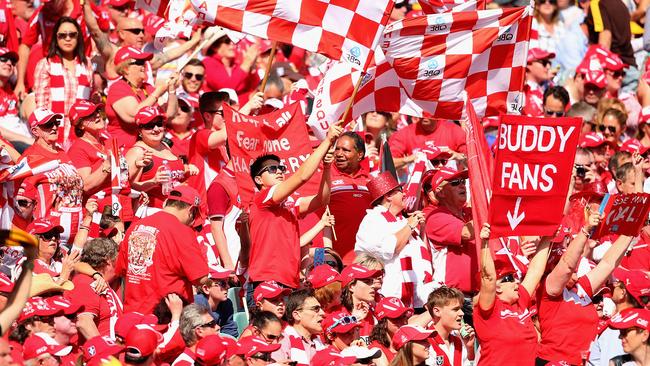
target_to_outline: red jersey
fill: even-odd
[[[335,165],[332,165],[331,178],[332,185],[329,205],[330,211],[336,219],[336,223],[335,228],[337,236],[337,240],[333,240],[333,247],[342,258],[345,265],[351,264],[355,257],[354,248],[356,241],[356,235],[360,224],[366,214],[366,209],[369,208],[371,200],[370,194],[366,186],[369,179],[369,173],[364,164],[360,170],[355,174],[351,175],[338,171]]]
[[[396,354],[395,352],[391,351],[389,347],[386,347],[377,341],[372,341],[368,346],[368,348],[379,348],[386,357],[388,362],[391,363],[393,360]]]
[[[174,187],[178,185],[186,179],[185,172],[185,168],[183,163],[180,159],[172,160],[166,159],[153,155],[152,158],[152,164],[144,168],[139,181],[147,181],[153,179],[157,173],[159,169],[161,169],[165,161],[167,162],[167,166],[171,173],[171,178]],[[146,192],[149,197],[149,207],[162,208],[164,202],[168,197],[162,193],[162,185],[159,184],[154,186]]]
[[[540,117],[544,116],[543,100],[543,96],[544,92],[540,86],[535,82],[529,80],[525,82],[524,88],[525,98],[526,98],[524,107],[522,111],[523,115],[534,117]]]
[[[184,351],[176,358],[172,364],[172,366],[192,366],[194,365],[194,361],[196,357],[195,353],[190,349],[186,347]]]
[[[0,118],[7,116],[16,116],[18,119],[18,100],[13,91],[8,84],[4,88],[0,88]]]
[[[414,123],[398,131],[392,135],[389,140],[389,145],[393,156],[398,158],[410,155],[417,151],[427,147],[447,147],[455,152],[464,153],[467,151],[465,133],[462,128],[450,121],[444,120],[439,120],[437,126],[433,132],[428,133],[423,130],[419,123]]]
[[[133,88],[125,79],[121,78],[112,83],[108,89],[106,105],[106,115],[108,119],[107,131],[118,140],[118,146],[128,149],[136,142],[137,132],[137,127],[135,123],[127,123],[120,118],[112,107],[114,103],[128,96],[135,97],[139,103],[148,97],[148,95],[154,91],[154,87],[150,84],[144,83],[141,88]]]
[[[191,138],[189,146],[189,163],[195,165],[198,169],[200,173],[195,176],[188,177],[188,184],[196,189],[201,195],[203,200],[207,199],[206,194],[207,188],[228,161],[228,157],[224,146],[220,146],[213,150],[209,149],[208,141],[210,134],[214,131],[206,129],[203,129],[196,132]]]
[[[229,88],[234,90],[239,95],[243,94],[250,90],[256,85],[258,78],[252,73],[247,73],[242,69],[238,63],[234,65],[228,70],[222,62],[219,55],[204,58],[203,62],[205,66],[205,77],[204,90],[209,91],[217,91],[223,88]]]
[[[644,243],[638,242],[632,248],[632,249],[625,253],[621,261],[620,265],[625,268],[629,270],[641,270],[645,272],[650,271],[650,246],[648,243]]]
[[[83,309],[81,313],[88,313],[92,315],[100,335],[115,338],[112,329],[118,317],[122,315],[122,305],[120,300],[112,289],[107,289],[106,293],[101,295],[97,294],[92,286],[94,281],[91,277],[84,274],[77,273],[73,278],[74,290],[64,292],[65,296],[73,303],[82,305]]]
[[[270,188],[266,188],[255,194],[250,210],[250,235],[251,243],[250,250],[249,275],[252,282],[274,280],[289,287],[297,288],[299,284],[300,243],[299,239],[298,210],[298,203],[289,197],[285,201],[277,203],[271,198],[277,185]]]
[[[170,130],[168,130],[165,137],[169,138],[172,142],[171,150],[176,156],[180,157],[185,156],[187,159],[189,156],[189,148],[190,142],[194,132],[190,133],[185,137],[180,137]]]
[[[474,306],[473,313],[474,325],[481,349],[478,365],[505,365],[509,364],[524,365],[533,365],[535,361],[537,344],[537,333],[531,320],[531,313],[529,309],[531,297],[523,286],[519,284],[519,299],[517,303],[510,305],[496,298],[492,309],[488,311],[482,311],[478,305]]]
[[[538,291],[538,312],[542,338],[537,349],[537,357],[548,361],[555,362],[565,361],[573,365],[581,364],[581,353],[589,350],[591,341],[596,338],[599,318],[596,310],[591,300],[592,292],[592,287],[587,277],[582,275],[572,289],[563,289],[562,295],[555,297],[549,296],[546,290],[546,279],[544,279]]]
[[[136,311],[146,314],[152,312],[159,299],[174,291],[187,300],[193,300],[192,283],[207,275],[208,271],[207,261],[200,246],[196,240],[196,233],[188,226],[183,224],[173,215],[163,210],[134,223],[127,232],[125,238],[121,243],[116,268],[116,273],[125,277],[125,297],[124,308],[126,312]]]

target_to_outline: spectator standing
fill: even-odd
[[[241,64],[238,64],[235,59],[236,55],[234,43],[230,39],[222,28],[219,28],[215,36],[216,40],[210,46],[207,52],[207,56],[203,61],[206,68],[206,79],[204,88],[210,91],[217,91],[223,88],[229,88],[235,90],[239,96],[250,91],[256,86],[258,79],[254,72],[255,61],[259,47],[254,44],[249,46],[244,53]]]
[[[200,289],[194,297],[194,302],[209,309],[210,314],[220,327],[220,332],[227,334],[235,338],[239,337],[237,326],[233,319],[234,310],[232,301],[228,297],[228,291],[229,287],[228,280],[232,271],[228,270],[211,269],[208,276],[208,279],[204,285],[201,285]]]
[[[544,115],[544,93],[551,76],[550,69],[551,61],[556,55],[540,48],[532,48],[528,51],[526,73],[526,79],[524,87],[524,92],[526,96],[526,102],[522,113],[528,116],[537,117]],[[547,6],[545,3],[539,6]]]

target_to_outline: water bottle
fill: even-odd
[[[166,172],[169,178],[170,179],[166,182],[162,183],[162,192],[163,196],[168,196],[169,194],[173,189],[173,183],[171,177],[171,171],[168,165],[168,161],[167,160],[163,160],[162,162],[162,166],[160,168],[161,171]]]

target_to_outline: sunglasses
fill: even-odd
[[[279,171],[281,173],[285,173],[287,169],[287,167],[282,165],[272,165],[265,167],[260,173],[260,175],[266,171],[270,173],[271,174],[275,174]]]
[[[156,120],[158,121],[153,121],[148,123],[141,126],[142,129],[147,130],[152,130],[157,127],[160,128],[164,127],[163,126],[163,121],[161,120]]]
[[[222,288],[226,288],[230,286],[226,280],[213,280],[213,285],[217,285],[221,287]]]
[[[446,159],[433,159],[429,161],[431,162],[431,163],[434,167],[439,166],[443,166],[447,164],[448,160]]]
[[[327,331],[330,332],[335,328],[340,325],[346,325],[358,322],[356,317],[352,315],[350,316],[345,316],[335,321],[332,325],[327,328]]]
[[[144,66],[146,62],[145,60],[135,60],[131,62],[130,65]]]
[[[266,362],[272,362],[274,361],[270,353],[257,353],[253,355],[249,358],[253,358]]]
[[[17,61],[7,56],[0,56],[0,63],[5,63],[9,61],[13,67],[14,66],[15,66]]]
[[[533,62],[537,62],[541,64],[545,67],[549,66],[551,63],[552,62],[546,59],[542,59],[544,60],[536,60]]]
[[[216,320],[212,320],[212,321],[197,326],[194,328],[215,328],[217,325],[218,324]]]
[[[620,70],[616,71],[608,71],[611,75],[612,77],[617,78],[622,77],[624,76],[624,72]]]
[[[300,309],[298,310],[308,310],[312,311],[316,313],[320,312],[322,309],[323,308],[319,305],[316,305],[308,308]]]
[[[67,32],[57,33],[57,39],[59,40],[76,39],[78,34],[79,33],[75,31],[73,32]]]
[[[269,342],[272,343],[275,341],[279,341],[278,342],[282,340],[284,336],[281,334],[277,335],[271,334],[265,334],[260,330],[258,329],[259,334]]]
[[[185,79],[192,79],[193,77],[198,81],[202,81],[204,77],[204,74],[196,74],[189,72],[184,72],[183,75]]]
[[[192,107],[184,103],[179,103],[179,108],[182,112],[186,113],[190,113],[192,111]]]
[[[557,0],[543,0],[539,1],[539,4],[543,4],[548,3],[552,5],[557,5]]]
[[[28,207],[35,203],[35,201],[20,199],[18,200],[16,200],[17,205],[21,207]]]
[[[60,239],[60,235],[58,232],[54,232],[50,231],[52,232],[47,232],[39,235],[45,241],[59,240]]]
[[[144,29],[142,28],[130,28],[125,30],[135,35],[139,35],[144,33]]]
[[[52,120],[40,125],[40,128],[44,130],[50,130],[54,128],[58,128],[59,126],[60,125],[58,120]]]
[[[456,187],[465,184],[465,179],[456,179],[448,182],[452,186]]]
[[[605,132],[605,130],[607,130],[611,133],[615,133],[616,132],[616,128],[615,126],[611,126],[599,125],[598,128],[600,132]]]
[[[544,112],[546,116],[553,117],[551,116],[559,117],[563,117],[565,113],[562,111],[555,111],[545,110]]]
[[[514,274],[508,274],[500,278],[501,283],[509,282],[514,283],[515,281],[515,279]]]

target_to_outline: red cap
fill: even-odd
[[[154,35],[165,25],[166,19],[158,16],[154,14],[148,13],[143,19],[144,30],[147,34]]]
[[[195,353],[198,360],[200,360],[202,365],[207,366],[213,366],[220,365],[226,359],[227,349],[220,336],[214,334],[201,339],[197,344]]]
[[[601,181],[588,182],[590,183],[585,184],[584,188],[580,191],[571,195],[569,200],[573,200],[579,198],[584,198],[588,199],[595,198],[602,199],[608,192],[606,185]]]
[[[281,287],[274,281],[264,281],[258,285],[255,289],[254,294],[254,298],[256,302],[260,302],[264,299],[273,299],[279,296],[285,296],[291,293],[291,289]]]
[[[140,126],[144,125],[152,121],[157,118],[163,118],[164,120],[164,115],[157,106],[147,106],[140,109],[136,114],[134,118],[137,125]]]
[[[638,327],[646,330],[650,330],[650,311],[646,309],[632,308],[628,308],[614,315],[608,322],[609,327],[616,329],[626,329],[634,327]]]
[[[96,336],[86,341],[82,348],[83,350],[83,360],[86,362],[99,358],[105,358],[109,356],[115,355],[121,352],[125,347],[118,345],[114,342],[107,336]]]
[[[332,267],[326,264],[322,264],[314,268],[309,274],[307,278],[310,283],[314,289],[321,288],[335,282],[341,281],[341,277],[339,273]]]
[[[62,296],[58,295],[46,298],[38,297],[33,297],[29,298],[22,310],[19,320],[21,322],[34,316],[40,316],[44,317],[66,315],[70,315],[76,313],[81,307],[81,305],[70,301]]]
[[[554,53],[548,52],[540,48],[532,48],[528,50],[527,61],[529,63],[535,61],[549,59],[556,57]]]
[[[604,69],[615,71],[621,70],[626,67],[618,55],[603,47],[599,45],[591,45],[588,49],[583,60],[586,59],[597,59],[599,62],[601,67]]]
[[[130,331],[135,328],[136,325],[140,324],[144,324],[154,326],[157,324],[158,320],[156,316],[152,314],[144,314],[136,312],[128,312],[130,313],[125,313],[118,318],[115,324],[114,331],[115,329],[115,334],[125,340]]]
[[[346,286],[356,279],[361,279],[371,278],[382,272],[379,270],[371,270],[359,264],[354,263],[344,268],[341,274],[342,282],[342,286]]]
[[[361,326],[356,317],[352,316],[346,311],[341,311],[328,314],[322,322],[322,327],[326,334],[339,333],[346,333],[355,328]]]
[[[433,332],[433,330],[428,330],[416,325],[406,325],[399,328],[397,332],[393,335],[392,341],[394,348],[398,350],[402,347],[408,342],[427,339]]]
[[[125,61],[129,59],[142,60],[150,60],[154,57],[152,53],[144,52],[141,51],[136,48],[128,46],[124,46],[119,49],[116,53],[114,57],[114,64],[118,65]]]
[[[198,191],[194,188],[187,185],[179,185],[172,190],[168,196],[168,199],[184,202],[192,206],[197,207],[201,207],[201,199]]]
[[[211,279],[228,279],[230,275],[233,271],[228,269],[221,268],[215,267],[209,267],[209,271],[208,276]]]
[[[600,133],[590,132],[583,136],[579,142],[579,147],[584,148],[593,148],[598,147],[605,144],[615,148],[616,144],[610,141],[604,139],[604,137]]]
[[[632,138],[625,141],[620,148],[620,151],[626,151],[630,153],[634,153],[636,152],[642,155],[646,153],[650,147],[649,147],[642,145],[640,141],[636,139]]]
[[[34,185],[30,183],[23,181],[20,186],[17,192],[17,195],[20,196],[36,201],[38,200],[38,193]]]
[[[137,324],[133,329],[128,332],[125,341],[126,353],[136,358],[140,358],[147,357],[153,354],[159,344],[163,342],[163,335],[149,325],[143,324]]]
[[[273,352],[279,349],[281,345],[278,343],[274,344],[270,344],[263,339],[257,336],[248,336],[239,340],[240,347],[236,354],[243,355],[246,359],[257,353],[266,353]]]
[[[380,300],[375,309],[375,315],[378,320],[382,320],[384,318],[395,319],[400,317],[406,314],[409,316],[413,313],[413,309],[406,307],[402,301],[398,298],[394,297],[385,297]]]
[[[312,359],[311,364],[314,366],[336,366],[351,365],[356,362],[356,357],[352,356],[344,357],[338,350],[332,346],[331,346],[315,353],[314,357]]]
[[[54,222],[47,217],[37,219],[28,225],[27,230],[28,234],[41,234],[46,233],[52,230],[55,230],[61,233],[64,231],[63,227]]]
[[[389,171],[386,171],[381,173],[376,177],[372,179],[368,182],[367,187],[370,193],[371,197],[371,206],[385,195],[394,189],[400,186],[397,181]]]
[[[69,118],[73,125],[77,124],[81,118],[87,117],[93,114],[97,109],[105,107],[103,103],[95,104],[89,101],[85,100],[77,100],[71,107],[69,113]]]
[[[11,293],[14,287],[14,284],[8,276],[3,273],[0,273],[0,292],[5,293]]]
[[[604,88],[607,84],[605,73],[601,70],[588,70],[585,74],[584,80],[584,84],[591,84],[601,89]]]
[[[494,259],[494,263],[496,274],[497,280],[509,274],[516,274],[516,269],[512,263],[507,253],[509,251],[505,248],[495,252]]]
[[[459,171],[452,167],[442,167],[433,175],[431,184],[433,190],[437,189],[442,183],[446,181],[450,181],[461,178],[464,179],[468,178],[468,170]]]
[[[629,270],[619,267],[611,274],[615,279],[622,282],[625,286],[626,291],[641,305],[643,306],[646,304],[642,301],[642,297],[646,296],[650,296],[650,279],[642,270]]]
[[[56,118],[60,120],[60,123],[63,119],[63,115],[59,113],[55,113],[48,109],[38,107],[34,110],[30,116],[28,120],[30,127],[39,126],[48,122],[52,119]]]
[[[19,58],[18,54],[16,52],[12,51],[9,49],[4,47],[0,47],[0,57],[2,56],[6,56],[13,60],[15,62],[17,62]]]
[[[639,122],[638,120],[639,125],[643,124],[644,123],[648,123],[649,120],[650,122],[650,106],[645,106],[641,111],[639,115]]]
[[[67,346],[59,345],[52,337],[45,333],[35,333],[26,339],[23,345],[23,357],[25,361],[37,358],[38,357],[47,354],[54,356],[67,356],[72,350],[72,346]]]
[[[220,340],[222,344],[226,347],[226,357],[229,358],[233,356],[234,355],[236,355],[240,345],[239,344],[235,339],[224,335],[220,337]]]
[[[428,160],[441,159],[448,159],[453,155],[446,151],[444,151],[440,148],[436,146],[432,147],[427,147],[421,150],[421,151],[425,153]]]

